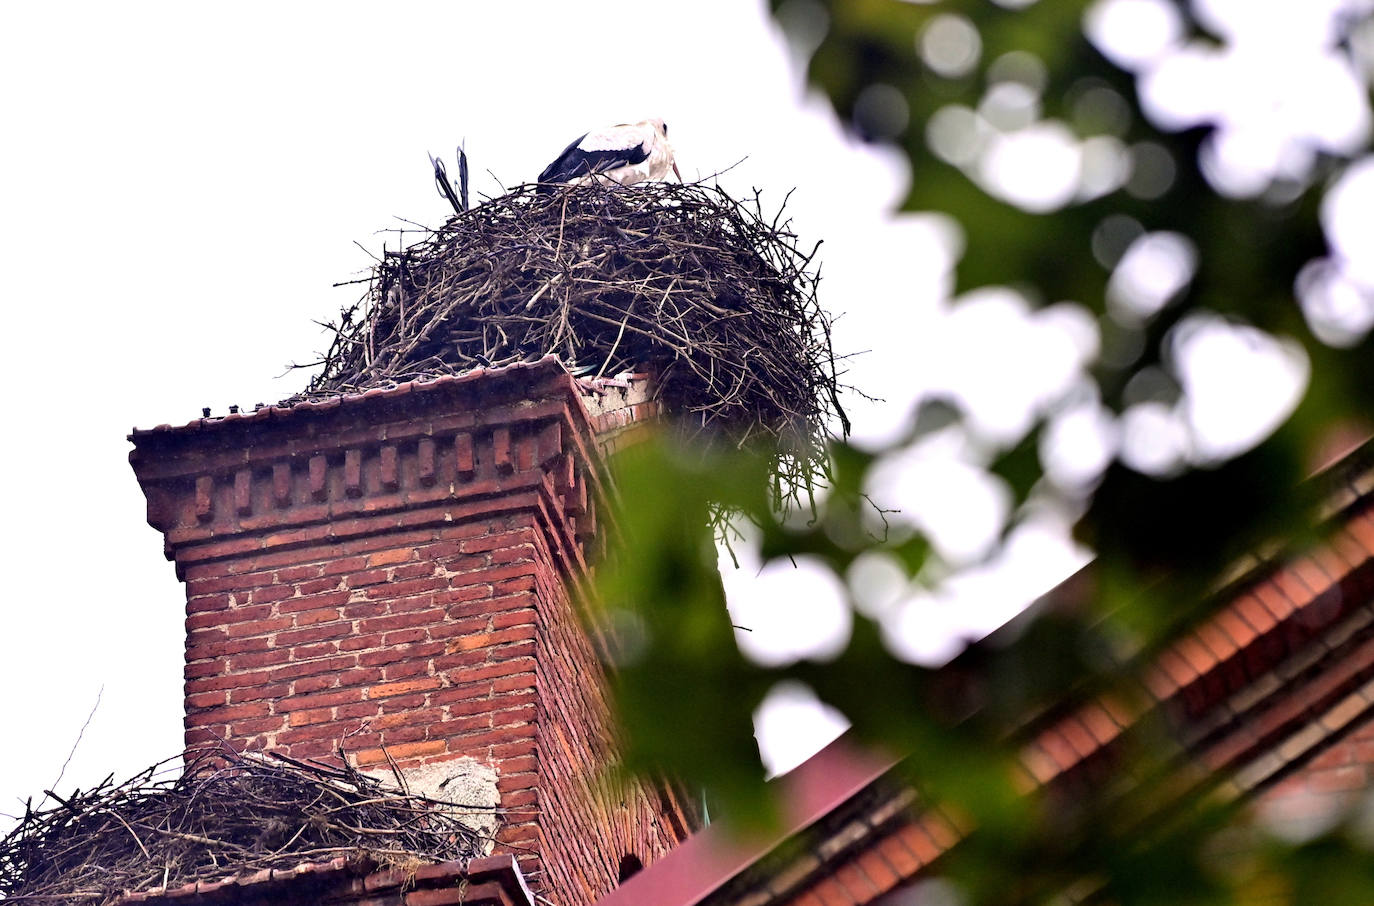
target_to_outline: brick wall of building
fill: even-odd
[[[535,889],[556,893],[559,905],[589,903],[615,885],[620,859],[628,853],[650,863],[687,831],[682,814],[655,790],[633,783],[608,796],[592,792],[615,752],[597,654],[566,588],[586,570],[586,545],[595,530],[600,454],[572,382],[557,364],[546,363],[312,405],[135,434],[134,464],[149,500],[149,521],[161,530],[187,590],[186,740],[189,747],[222,739],[237,748],[273,750],[298,758],[330,758],[342,747],[360,767],[416,766],[469,756],[495,769],[505,820],[498,851],[514,852]]]

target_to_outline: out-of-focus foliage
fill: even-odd
[[[943,669],[929,670],[891,656],[878,621],[858,601],[849,643],[833,660],[764,668],[741,655],[726,611],[707,516],[711,506],[737,510],[758,526],[764,560],[806,555],[827,565],[855,596],[855,561],[882,557],[916,579],[936,574],[928,541],[910,529],[890,532],[864,494],[870,471],[883,456],[964,415],[941,401],[913,414],[911,434],[885,451],[834,444],[834,485],[810,517],[775,513],[766,468],[747,452],[698,454],[650,442],[626,453],[616,467],[625,506],[617,521],[630,545],[601,570],[607,624],[621,641],[616,673],[631,768],[665,770],[722,798],[738,815],[756,809],[759,772],[750,717],[775,682],[798,679],[851,720],[858,737],[910,755],[905,767],[925,799],[943,803],[977,827],[948,866],[970,902],[1224,903],[1268,893],[1283,903],[1374,902],[1374,859],[1339,831],[1295,849],[1236,829],[1236,806],[1166,781],[1173,752],[1162,733],[1136,750],[1129,790],[1106,783],[1069,809],[1016,794],[1010,737],[1049,706],[1108,689],[1129,697],[1124,673],[1204,611],[1217,575],[1238,556],[1276,538],[1297,542],[1312,523],[1313,499],[1302,479],[1335,429],[1367,422],[1374,405],[1374,358],[1363,330],[1329,345],[1315,336],[1298,301],[1300,273],[1332,254],[1319,217],[1325,191],[1367,147],[1317,148],[1274,178],[1239,190],[1218,164],[1211,121],[1170,132],[1143,113],[1136,74],[1116,67],[1083,33],[1090,5],[1080,0],[903,2],[899,0],[784,0],[774,12],[839,118],[870,139],[894,143],[911,162],[912,182],[903,210],[942,212],[960,224],[965,246],[956,271],[956,293],[983,286],[1010,286],[1036,306],[1070,300],[1094,315],[1102,349],[1089,375],[1104,413],[1119,418],[1144,401],[1176,408],[1185,391],[1177,347],[1201,322],[1253,328],[1249,336],[1297,343],[1310,375],[1301,403],[1262,442],[1237,454],[1182,456],[1148,474],[1116,460],[1086,489],[1054,488],[1037,454],[1052,405],[1025,437],[994,450],[987,463],[1021,506],[1036,495],[1077,508],[1076,535],[1097,557],[1075,607],[1027,619]],[[1053,198],[999,185],[995,142],[1046,135],[1081,151],[1077,183]],[[1153,299],[1131,298],[1112,282],[1133,241],[1164,236],[1165,264],[1183,262],[1184,276]],[[1167,4],[1196,47],[1221,45],[1187,5]],[[1222,836],[1233,847],[1243,871],[1216,870],[1216,849]],[[1346,38],[1361,24],[1352,18],[1337,23]]]

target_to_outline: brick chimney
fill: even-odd
[[[616,885],[622,866],[653,861],[689,832],[687,813],[669,792],[634,783],[609,793],[601,773],[615,753],[597,647],[579,619],[576,587],[586,574],[601,497],[602,440],[614,444],[642,407],[603,387],[591,416],[578,383],[552,358],[540,362],[441,378],[339,398],[133,432],[130,459],[148,501],[148,521],[165,536],[165,551],[186,586],[185,740],[188,747],[222,739],[237,749],[278,751],[296,758],[330,759],[341,744],[358,767],[387,769],[390,757],[419,785],[453,779],[469,802],[481,802],[483,783],[504,812],[495,852],[515,854],[530,885],[564,906],[590,903]]]

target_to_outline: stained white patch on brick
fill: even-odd
[[[402,769],[401,773],[411,793],[453,805],[451,813],[464,825],[481,838],[481,855],[491,855],[495,842],[495,834],[499,824],[500,794],[497,787],[498,775],[494,767],[467,756],[458,759]],[[389,784],[395,784],[395,778],[389,769],[363,772]]]

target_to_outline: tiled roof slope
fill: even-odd
[[[1300,554],[1254,563],[1243,579],[1232,583],[1219,608],[1159,654],[1139,675],[1142,694],[1130,705],[1109,697],[1093,700],[1033,731],[1020,753],[1026,791],[1082,783],[1096,760],[1107,756],[1113,744],[1152,716],[1166,717],[1202,784],[1220,782],[1219,795],[1235,798],[1259,795],[1368,722],[1374,707],[1374,442],[1355,450],[1324,477],[1331,487],[1326,541]],[[915,795],[886,776],[834,793],[835,805],[822,815],[788,812],[789,822],[771,841],[743,848],[709,828],[602,900],[599,906],[652,902],[658,906],[849,906],[902,902],[899,893],[962,838],[956,823],[936,810],[913,808]],[[830,747],[793,773],[834,772],[836,762],[856,757],[842,745]],[[807,830],[808,849],[779,856],[778,844]],[[1346,785],[1374,774],[1346,765],[1342,778]],[[698,871],[692,884],[676,882],[684,867]],[[779,781],[784,799],[790,794],[791,775]],[[1357,750],[1374,763],[1374,743]],[[699,860],[702,851],[717,852],[713,861]],[[1052,607],[1065,585],[1043,603]],[[1348,745],[1339,757],[1356,758]]]

